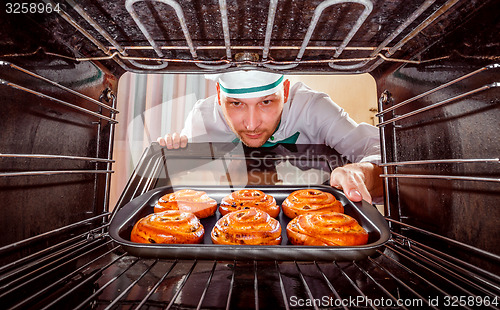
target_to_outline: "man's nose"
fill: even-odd
[[[255,130],[260,126],[261,122],[260,112],[254,107],[250,107],[247,112],[248,113],[245,118],[245,122],[244,124],[246,128],[246,130],[250,131],[254,131]]]

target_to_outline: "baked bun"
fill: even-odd
[[[202,191],[197,191],[188,189],[173,192],[162,196],[154,207],[154,213],[169,210],[179,210],[194,213],[199,218],[205,218],[214,214],[217,208],[217,202]]]
[[[259,190],[251,189],[244,189],[237,191],[233,192],[229,195],[223,198],[219,207],[219,211],[221,215],[225,215],[231,212],[246,209],[253,207],[257,208],[267,213],[272,217],[275,218],[279,215],[280,209],[279,205],[277,205],[274,197],[270,196]]]
[[[368,234],[364,228],[360,226],[355,219],[342,213],[330,212],[312,212],[298,216],[290,221],[286,229],[288,239],[292,244],[297,245],[335,246],[349,246],[362,245],[368,243]]]
[[[282,205],[283,213],[290,218],[295,218],[296,216],[310,212],[324,211],[344,213],[344,209],[341,203],[330,193],[315,189],[303,189],[292,192],[284,201]]]
[[[162,212],[150,214],[137,222],[134,226],[131,233],[131,241],[141,243],[184,244],[193,244],[202,242],[204,234],[204,229],[198,218],[193,213],[176,210],[168,210]]]
[[[261,245],[279,245],[282,239],[281,234],[281,227],[278,221],[262,210],[255,208],[250,208],[229,213],[218,220],[211,233],[211,238],[214,244]]]

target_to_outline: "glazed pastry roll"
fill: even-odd
[[[288,240],[295,245],[335,246],[353,246],[366,244],[368,240],[368,234],[364,228],[353,218],[345,214],[333,212],[312,212],[297,216],[289,222],[286,229]]]
[[[223,215],[239,210],[246,209],[253,207],[257,208],[267,213],[272,217],[275,218],[279,215],[280,209],[279,205],[276,204],[275,198],[259,190],[249,189],[244,189],[237,191],[233,192],[229,195],[223,198],[219,207],[219,212]]]
[[[131,233],[131,241],[141,243],[184,244],[196,244],[202,242],[204,235],[204,228],[197,217],[193,213],[176,210],[168,210],[161,212],[151,214],[139,220],[134,226]]]
[[[341,203],[330,193],[315,189],[305,189],[292,192],[284,201],[282,205],[283,213],[290,218],[294,218],[299,215],[311,212],[324,211],[344,213],[344,209]]]
[[[278,221],[262,210],[255,208],[250,208],[229,213],[218,220],[211,233],[211,238],[214,244],[261,245],[276,245],[280,244],[282,239],[281,234],[281,227]]]
[[[154,212],[160,212],[168,210],[179,210],[194,213],[199,218],[205,218],[214,214],[217,208],[217,202],[202,191],[197,191],[189,189],[176,191],[165,195],[161,197],[154,207]]]

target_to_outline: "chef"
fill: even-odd
[[[217,95],[198,101],[186,119],[185,125],[181,133],[166,134],[158,139],[159,144],[170,149],[185,148],[188,142],[235,142],[239,140],[248,147],[269,147],[281,143],[296,144],[326,144],[348,158],[352,163],[337,168],[332,171],[330,179],[331,186],[342,189],[349,199],[353,201],[365,200],[371,203],[373,198],[380,198],[382,194],[381,168],[377,165],[380,161],[380,146],[378,129],[373,126],[363,123],[358,124],[325,94],[311,89],[302,83],[296,83],[291,87],[289,80],[280,74],[254,70],[242,70],[205,76],[216,81]]]

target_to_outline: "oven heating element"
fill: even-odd
[[[226,69],[236,64],[240,65],[259,66],[275,70],[291,70],[302,64],[327,64],[338,72],[360,73],[371,72],[385,61],[418,64],[442,59],[448,56],[425,60],[399,59],[391,57],[400,49],[456,4],[460,0],[450,0],[431,13],[419,24],[393,46],[387,46],[399,36],[437,0],[426,0],[416,10],[376,47],[349,47],[348,44],[360,29],[372,11],[374,5],[368,0],[325,0],[316,7],[306,33],[299,48],[295,46],[271,46],[271,40],[278,0],[270,1],[264,42],[263,46],[245,46],[231,45],[226,0],[219,0],[220,14],[225,46],[201,45],[195,45],[190,34],[182,7],[175,0],[127,0],[125,6],[133,21],[138,27],[150,45],[146,46],[123,46],[118,42],[78,4],[72,0],[67,0],[68,5],[100,35],[105,39],[105,43],[101,42],[65,11],[58,12],[62,18],[99,48],[107,56],[83,57],[72,58],[68,56],[53,54],[61,57],[73,59],[77,61],[102,60],[111,59],[127,71],[142,73],[160,72],[168,67],[169,62],[178,63],[194,64],[201,69],[212,70],[219,70]],[[355,24],[346,35],[340,46],[308,46],[321,15],[326,8],[333,6],[352,3],[362,5],[363,9]],[[140,2],[150,2],[168,6],[174,10],[186,42],[188,46],[159,46],[155,41],[143,22],[144,16],[139,16],[133,5]],[[262,61],[245,60],[237,63],[233,58],[231,50],[254,50],[262,53]],[[276,60],[269,57],[270,50],[295,50],[299,49],[294,60]],[[226,50],[225,59],[215,60],[204,60],[199,57],[197,51],[202,50],[221,50]],[[302,59],[307,50],[317,50],[336,51],[332,56],[324,59]],[[162,50],[189,50],[192,59],[183,58],[176,59],[166,58]],[[371,51],[369,55],[363,57],[349,58],[338,58],[344,50]],[[157,57],[131,56],[127,51],[139,51],[154,50]],[[55,5],[52,0],[42,0],[49,4]],[[158,64],[146,64],[138,61],[155,62]],[[128,62],[131,66],[125,64],[122,60]],[[357,63],[345,65],[339,63]],[[373,64],[367,68],[369,63]]]

